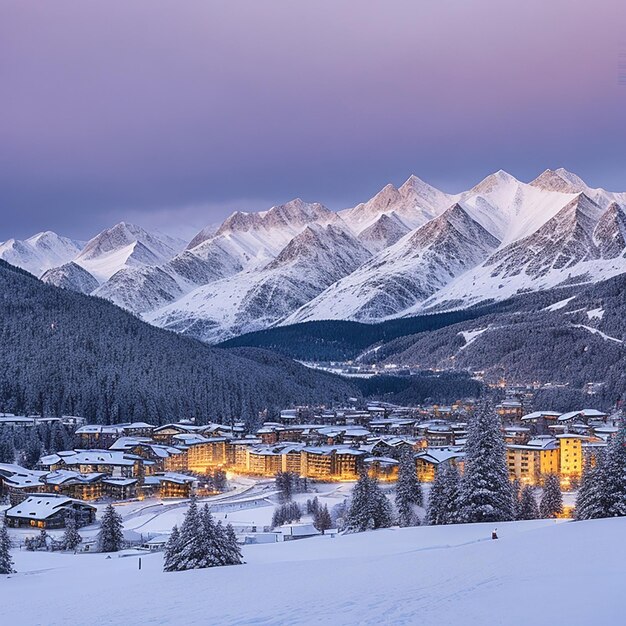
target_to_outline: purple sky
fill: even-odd
[[[622,0],[470,0],[319,0],[309,2],[289,0],[182,0],[178,3],[155,0],[40,0],[0,0],[0,240],[48,229],[83,238],[123,218],[150,227],[196,228],[218,221],[233,209],[260,209],[298,196],[339,209],[367,199],[387,182],[401,183],[411,172],[450,192],[470,186],[492,171],[502,168],[527,181],[547,167],[567,166],[595,186],[626,191],[626,85],[623,62],[626,45],[626,2]]]

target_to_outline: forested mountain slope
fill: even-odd
[[[152,327],[106,301],[46,285],[29,274],[0,260],[0,411],[44,413],[50,415],[75,414],[100,423],[141,420],[158,423],[194,417],[201,423],[213,420],[245,419],[253,422],[262,410],[274,411],[296,403],[341,401],[359,393],[353,386],[336,377],[311,370],[278,355],[262,351],[234,351],[209,347],[194,340]]]

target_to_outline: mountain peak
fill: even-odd
[[[475,194],[480,194],[489,193],[499,187],[512,184],[519,184],[519,181],[514,176],[501,169],[489,175],[471,189],[470,193]]]
[[[532,186],[547,191],[566,193],[578,193],[588,188],[584,181],[574,174],[562,168],[558,168],[557,170],[547,169],[529,184]]]

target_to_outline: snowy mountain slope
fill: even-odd
[[[46,283],[54,286],[72,290],[84,294],[89,294],[98,288],[99,284],[97,280],[88,272],[80,266],[73,262],[70,262],[63,265],[48,270],[41,276],[41,280]]]
[[[287,244],[309,224],[342,223],[336,214],[319,203],[307,203],[298,198],[283,205],[273,207],[267,211],[260,213],[235,212],[224,221],[217,230],[209,226],[196,235],[187,248],[163,264],[146,264],[141,267],[127,267],[113,275],[98,291],[97,295],[111,300],[121,306],[136,313],[153,311],[177,300],[201,286],[234,276],[245,269],[253,270],[260,269],[273,260]]]
[[[499,241],[468,215],[467,211],[456,203],[438,217],[405,236],[395,244],[377,255],[350,275],[330,287],[316,298],[291,315],[284,323],[326,319],[353,319],[361,321],[376,321],[397,313],[425,299],[440,289],[451,280],[481,262],[499,245]]]
[[[418,227],[441,214],[452,203],[451,196],[429,185],[417,177],[412,175],[405,183],[398,188],[391,184],[387,185],[371,199],[354,207],[338,212],[341,217],[355,233],[359,234],[377,221],[383,215],[392,213],[411,229]]]
[[[560,285],[596,282],[626,272],[625,220],[623,210],[616,205],[611,205],[604,211],[583,193],[577,196],[534,233],[498,250],[482,264],[467,274],[458,278],[417,308],[408,309],[402,314],[410,315],[420,311],[434,309],[438,310],[476,303],[491,298],[502,299],[523,291],[548,289]]]
[[[411,230],[397,215],[394,211],[388,213],[384,213],[372,224],[363,230],[358,234],[358,238],[372,253],[376,253],[394,244]]]
[[[146,319],[160,326],[195,336],[206,341],[218,341],[234,335],[271,326],[313,298],[325,288],[351,272],[371,256],[366,248],[345,229],[333,225],[310,224],[291,240],[275,259],[262,268],[243,271],[231,277],[200,287],[173,304],[146,315]]]
[[[561,168],[544,172],[528,184],[501,170],[490,175],[469,190],[451,196],[412,176],[400,187],[387,185],[369,201],[336,213],[321,205],[297,199],[258,213],[234,212],[219,227],[207,226],[187,244],[122,222],[96,236],[84,246],[47,232],[22,242],[10,241],[0,246],[0,256],[39,275],[47,269],[56,268],[45,280],[83,291],[94,283],[67,263],[72,261],[99,281],[96,294],[149,319],[207,337],[275,324],[310,319],[356,319],[368,321],[412,315],[426,311],[458,309],[487,299],[501,300],[522,291],[549,289],[560,284],[588,283],[626,272],[626,194],[590,188],[581,178]],[[309,226],[333,227],[352,236],[343,252],[332,246],[339,271],[330,270],[314,255],[302,254],[287,273],[284,252],[293,242],[292,253],[301,243],[298,239]]]
[[[79,254],[84,244],[81,242],[60,236],[53,232],[47,231],[37,234],[25,240],[18,240],[12,239],[0,244],[0,258],[12,264],[28,271],[36,276],[40,276],[48,269],[67,263]]]
[[[184,247],[184,242],[165,236],[150,233],[135,225],[123,222],[103,231],[87,243],[74,262],[93,275],[101,283],[107,280],[123,267],[129,267],[145,265],[154,265],[166,262]]]
[[[618,624],[623,620],[623,575],[625,518],[580,521],[540,520],[498,523],[499,541],[489,540],[492,524],[463,524],[388,529],[275,543],[242,546],[246,565],[164,573],[162,553],[143,553],[140,571],[137,556],[107,559],[101,554],[13,551],[17,573],[1,581],[11,602],[5,604],[4,613],[7,624],[46,624],[50,626],[84,623],[86,614],[93,626],[147,623],[164,625],[237,624],[298,625],[331,624],[335,626],[424,624],[478,626],[493,624],[549,626],[557,625]],[[315,581],[309,591],[302,581]],[[219,589],[219,593],[206,594],[206,589]],[[80,593],[67,592],[80,588]]]
[[[503,245],[522,238],[538,229],[575,197],[575,193],[547,192],[519,181],[509,174],[501,170],[486,178],[469,191],[458,195],[456,200],[461,203],[474,219],[501,241]]]
[[[309,224],[340,224],[341,221],[337,214],[318,203],[307,203],[298,198],[285,204],[273,207],[266,211],[258,213],[235,212],[224,221],[213,237],[206,240],[191,250],[202,257],[212,254],[214,248],[218,247],[228,254],[246,269],[253,269],[262,267],[275,258],[285,246]]]

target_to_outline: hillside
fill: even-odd
[[[245,565],[170,573],[162,573],[162,554],[143,554],[141,571],[136,557],[106,559],[101,553],[80,555],[15,551],[17,574],[0,582],[11,602],[5,602],[4,613],[7,624],[83,624],[86,619],[95,626],[136,623],[173,624],[335,624],[457,624],[473,625],[534,623],[538,626],[621,623],[623,615],[622,603],[625,518],[557,523],[554,519],[498,524],[499,541],[488,540],[492,525],[479,524],[391,529],[334,537],[329,536],[275,544],[244,546]]]
[[[82,415],[90,421],[102,423],[142,420],[159,423],[194,417],[199,421],[238,419],[256,420],[258,412],[269,408],[270,412],[298,403],[342,401],[359,393],[351,385],[336,377],[308,369],[279,355],[258,350],[228,350],[211,348],[194,340],[152,327],[106,301],[46,285],[29,274],[0,261],[0,411]]]
[[[420,368],[448,368],[484,372],[487,377],[493,380],[503,377],[512,382],[538,381],[568,384],[571,389],[581,389],[589,382],[599,383],[600,389],[593,401],[607,408],[626,393],[626,377],[622,368],[626,355],[626,323],[623,313],[626,306],[626,277],[619,276],[575,292],[564,292],[558,302],[532,310],[521,310],[487,315],[430,332],[401,337],[385,344],[378,351],[362,355],[365,362],[391,363]]]
[[[295,359],[307,361],[338,361],[355,359],[369,348],[390,342],[397,338],[436,330],[489,315],[526,310],[539,310],[576,293],[582,288],[570,287],[543,292],[519,295],[501,302],[489,302],[464,309],[441,313],[435,313],[395,319],[369,324],[359,322],[327,320],[306,322],[272,328],[242,335],[223,342],[220,347],[237,347],[246,346],[264,348]],[[371,358],[376,359],[376,353],[372,353]]]

